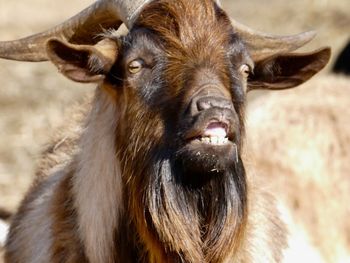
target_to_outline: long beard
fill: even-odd
[[[190,263],[207,262],[223,262],[231,257],[239,246],[246,219],[247,192],[244,167],[241,158],[221,174],[217,174],[198,187],[190,187],[177,179],[191,174],[182,175],[171,157],[167,158],[163,156],[152,162],[150,167],[146,187],[142,197],[145,220],[153,235],[157,238],[164,248],[164,254],[169,255],[169,262],[186,262]]]

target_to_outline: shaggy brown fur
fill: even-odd
[[[78,227],[78,222],[73,200],[74,197],[72,193],[72,176],[75,171],[70,171],[58,187],[53,198],[52,209],[51,214],[52,212],[53,218],[52,233],[55,238],[52,247],[52,263],[58,263],[62,262],[73,263],[77,262],[86,263],[90,262],[86,258],[84,251],[84,247],[76,230]]]
[[[130,125],[130,131],[122,127],[118,134],[124,131],[130,136],[130,141],[117,141],[117,147],[123,155],[121,159],[130,160],[130,162],[122,162],[127,192],[130,196],[129,208],[141,237],[145,242],[147,249],[156,262],[168,262],[171,257],[174,263],[183,259],[189,262],[220,262],[230,254],[234,254],[239,247],[246,219],[245,190],[241,189],[235,194],[240,195],[242,207],[238,207],[225,212],[224,218],[216,222],[219,211],[216,204],[204,208],[213,211],[201,219],[196,203],[201,201],[201,195],[209,195],[210,191],[214,197],[216,190],[224,186],[214,184],[197,196],[190,192],[180,192],[173,187],[173,182],[160,181],[162,189],[156,189],[154,184],[157,180],[158,172],[151,167],[139,167],[135,169],[135,165],[160,162],[156,169],[163,169],[166,173],[171,164],[166,160],[162,160],[157,156],[152,156],[154,151],[162,151],[164,149],[154,150],[154,145],[162,145],[164,131],[167,127],[163,117],[153,113],[144,113],[142,103],[126,110],[127,115],[121,123],[132,123],[134,117],[142,113],[142,118],[151,121],[145,127],[142,122],[135,126]],[[153,33],[160,37],[168,60],[167,66],[165,70],[165,80],[172,89],[169,94],[163,94],[162,101],[173,101],[174,106],[169,111],[181,108],[186,105],[192,89],[186,88],[193,86],[193,76],[198,67],[210,68],[222,81],[226,86],[230,86],[229,70],[226,66],[226,52],[224,48],[229,42],[228,34],[223,33],[230,30],[230,23],[226,16],[217,13],[211,1],[177,1],[176,5],[169,1],[160,2],[156,1],[143,10],[141,17],[135,22],[135,27],[151,28]],[[148,155],[139,155],[136,149],[153,149]],[[175,254],[166,255],[168,249],[178,252],[181,256],[177,259]],[[137,173],[145,171],[152,174],[145,176]],[[223,195],[229,196],[230,189],[225,189]],[[149,139],[140,143],[140,137]],[[143,220],[144,214],[149,217],[147,221]],[[136,96],[131,95],[133,101],[138,100]],[[228,203],[218,195],[217,198],[222,199],[224,203]],[[144,203],[147,207],[142,207],[139,203]],[[173,111],[171,114],[180,115]],[[204,202],[213,202],[209,199]],[[143,191],[144,186],[149,187]],[[170,248],[164,247],[165,243]],[[243,107],[237,107],[240,111]],[[239,196],[233,197],[238,200]]]
[[[76,45],[53,39],[47,42],[48,56],[64,75],[73,80],[84,82],[103,80],[96,92],[85,127],[74,136],[59,139],[45,152],[37,182],[23,203],[10,231],[6,255],[7,262],[102,262],[111,263],[115,262],[174,263],[281,262],[286,244],[286,233],[272,196],[261,189],[259,179],[246,174],[241,155],[244,132],[244,102],[249,81],[248,76],[254,66],[243,40],[236,35],[226,14],[211,0],[160,0],[156,0],[144,9],[129,34],[119,38],[112,31],[104,36],[105,40],[94,46]],[[254,76],[254,88],[288,88],[308,79],[325,65],[329,57],[329,49],[323,50],[304,55],[275,55],[265,61],[260,61]],[[226,143],[215,143],[219,138],[214,134],[206,144],[204,140],[213,125],[225,133]],[[100,52],[107,46],[108,52]],[[26,222],[34,222],[29,228]],[[287,67],[292,62],[294,67]]]

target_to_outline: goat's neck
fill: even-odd
[[[122,191],[119,162],[116,157],[116,151],[114,142],[116,126],[118,121],[118,114],[116,105],[112,97],[99,87],[96,92],[91,111],[88,117],[85,129],[80,140],[80,152],[77,156],[77,169],[73,179],[73,193],[78,216],[79,234],[84,244],[86,254],[90,262],[113,262],[114,255],[114,234],[118,224],[119,215],[122,208]]]

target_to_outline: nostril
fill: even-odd
[[[208,98],[203,98],[197,101],[197,105],[198,111],[201,111],[209,109],[213,107],[213,105],[210,99],[210,98],[206,97]]]
[[[224,98],[220,97],[202,97],[204,98],[200,98],[197,102],[197,107],[198,111],[208,110],[208,109],[216,107],[217,108],[228,109],[232,109],[233,107],[232,102]]]

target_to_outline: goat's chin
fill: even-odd
[[[238,155],[235,144],[231,143],[224,145],[215,146],[203,144],[193,144],[189,143],[176,153],[175,162],[175,168],[182,177],[178,178],[182,183],[193,186],[202,186],[214,178],[216,178],[224,173],[234,166],[238,159]]]

